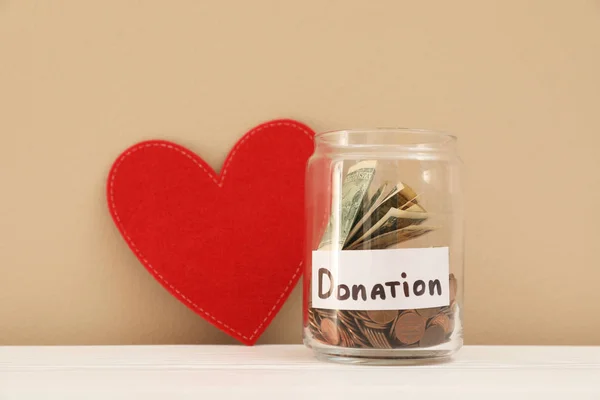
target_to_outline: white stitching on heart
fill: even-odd
[[[280,121],[266,124],[254,128],[236,144],[228,156],[219,179],[216,178],[213,172],[207,169],[201,164],[188,152],[165,143],[150,143],[139,146],[135,146],[122,155],[117,161],[111,172],[109,188],[110,202],[110,206],[116,221],[127,242],[140,258],[144,265],[151,269],[157,277],[193,307],[223,327],[237,335],[247,340],[252,340],[269,318],[290,288],[300,271],[303,263],[301,262],[288,283],[266,316],[254,331],[252,335],[248,337],[236,330],[206,311],[184,295],[160,274],[146,259],[126,232],[118,215],[114,198],[114,180],[118,169],[124,160],[133,153],[138,150],[143,148],[161,146],[179,152],[188,158],[204,171],[218,187],[222,187],[229,167],[235,154],[236,154],[242,144],[246,142],[252,136],[264,129],[272,127],[285,126],[299,130],[303,133],[312,141],[313,137],[309,131],[298,125],[291,122],[284,122]]]

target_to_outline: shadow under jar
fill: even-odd
[[[346,130],[322,133],[315,136],[316,148],[307,165],[306,200],[307,234],[304,279],[304,342],[321,359],[340,362],[382,364],[422,363],[447,359],[462,346],[463,216],[460,177],[461,163],[456,152],[456,137],[433,131],[406,129],[374,129],[370,130]]]

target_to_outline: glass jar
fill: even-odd
[[[425,130],[403,129],[375,129],[371,130],[346,130],[322,133],[315,136],[316,148],[307,165],[306,203],[307,232],[304,280],[304,342],[321,359],[342,362],[381,364],[415,363],[448,358],[462,346],[463,210],[460,177],[461,162],[456,151],[456,137],[447,134]]]

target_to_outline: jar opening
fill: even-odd
[[[373,129],[353,129],[330,131],[317,134],[315,137],[317,144],[323,144],[329,147],[368,149],[396,148],[398,149],[423,151],[432,150],[437,151],[442,150],[446,150],[453,147],[458,139],[454,136],[444,132],[422,129],[398,128],[377,128]]]

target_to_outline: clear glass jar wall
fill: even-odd
[[[456,153],[456,138],[450,135],[429,131],[405,129],[375,129],[327,132],[317,135],[315,151],[307,166],[307,242],[304,282],[304,342],[319,358],[342,362],[358,362],[379,364],[413,362],[448,358],[462,346],[463,232],[462,192],[460,182],[461,163]]]

